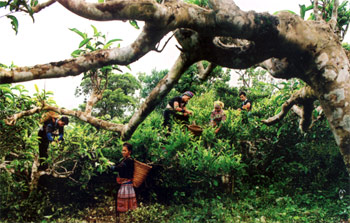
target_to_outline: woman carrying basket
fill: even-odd
[[[128,210],[132,210],[137,208],[137,203],[135,191],[133,187],[133,183],[132,181],[134,169],[134,161],[131,157],[132,149],[132,145],[128,143],[124,143],[121,152],[123,156],[123,159],[119,165],[110,167],[111,169],[119,172],[119,177],[117,177],[117,183],[121,185],[117,197],[117,214],[127,212]]]

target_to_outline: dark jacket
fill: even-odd
[[[54,122],[52,119],[48,119],[50,120],[45,121],[43,127],[40,129],[39,134],[43,139],[44,140],[50,141],[50,142],[54,140],[53,137],[58,136],[59,136],[59,139],[57,140],[63,140],[64,131],[64,127],[59,126],[58,121],[58,119],[57,118]]]
[[[119,164],[115,166],[111,166],[111,169],[119,172],[119,177],[122,178],[132,179],[133,178],[134,168],[134,161],[130,156],[129,158],[123,159],[120,164]]]
[[[175,97],[170,100],[168,104],[172,109],[173,111],[174,109],[174,102],[178,102],[180,108],[184,108],[185,107],[187,103],[182,101],[182,97],[180,96],[176,96],[178,97]]]

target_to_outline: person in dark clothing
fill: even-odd
[[[241,108],[237,109],[240,110],[245,110],[249,112],[250,110],[251,112],[252,106],[252,102],[249,100],[248,100],[245,92],[240,92],[239,96],[242,102],[242,104]]]
[[[111,166],[110,169],[119,173],[119,177],[117,177],[117,183],[121,185],[117,197],[117,217],[121,213],[123,213],[129,210],[132,210],[137,208],[136,194],[134,189],[132,179],[133,181],[134,165],[134,161],[131,157],[132,149],[132,145],[128,143],[124,143],[122,149],[123,161],[122,159],[121,163],[115,166]]]
[[[39,131],[38,133],[39,139],[39,149],[40,165],[38,169],[43,170],[47,168],[47,164],[43,164],[44,159],[49,157],[48,156],[48,147],[51,142],[54,142],[54,138],[58,136],[57,142],[58,141],[62,141],[64,140],[63,135],[64,137],[64,126],[69,124],[69,118],[64,116],[59,119],[58,120],[59,116],[58,117],[57,113],[49,112],[48,119],[44,122],[42,127]]]
[[[168,127],[169,133],[171,130],[171,117],[173,117],[176,119],[188,124],[189,120],[189,115],[192,115],[192,111],[191,111],[185,108],[188,102],[194,95],[191,91],[186,91],[182,96],[178,96],[171,99],[167,105],[167,106],[163,114],[164,120],[163,125],[164,127]]]

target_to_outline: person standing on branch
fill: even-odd
[[[217,134],[222,126],[222,125],[226,120],[226,115],[224,109],[223,111],[224,105],[224,103],[220,101],[215,101],[214,104],[214,110],[211,112],[210,121],[211,126],[216,127],[215,132]]]
[[[116,210],[117,212],[117,216],[121,213],[127,212],[129,210],[137,209],[137,205],[136,194],[133,185],[134,161],[131,157],[132,149],[132,144],[125,142],[123,146],[121,151],[123,158],[119,165],[109,167],[110,169],[119,173],[119,175],[117,178],[117,183],[121,185],[117,197],[117,206]]]
[[[40,164],[39,169],[43,170],[47,168],[47,164],[43,165],[42,163],[44,158],[48,158],[48,148],[50,143],[55,143],[54,138],[58,136],[58,138],[56,142],[64,140],[63,135],[64,137],[64,125],[68,125],[69,121],[68,117],[64,116],[62,116],[59,120],[59,115],[56,113],[51,111],[44,114],[41,123],[43,123],[43,125],[41,129],[40,129],[38,133],[39,139],[39,150]]]
[[[188,102],[194,95],[191,91],[186,91],[182,96],[178,96],[171,99],[167,105],[165,110],[163,114],[164,118],[163,127],[168,127],[169,133],[171,130],[171,116],[176,119],[181,121],[187,124],[189,123],[189,116],[193,114],[192,111],[186,109],[186,106]]]
[[[247,112],[251,111],[252,105],[251,101],[247,99],[246,93],[244,92],[240,92],[239,96],[242,102],[242,104],[241,108],[238,109],[239,111],[244,110],[249,111]]]

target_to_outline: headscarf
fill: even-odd
[[[187,92],[184,92],[182,96],[186,95],[187,96],[191,98],[195,95],[190,91],[185,91]]]
[[[224,103],[220,101],[215,101],[214,104],[214,108],[219,108],[223,109],[224,107]]]
[[[226,118],[226,115],[224,109],[223,111],[224,105],[224,103],[220,101],[215,101],[214,104],[214,108],[219,108],[221,109],[218,111],[215,109],[212,112],[210,117],[211,119],[211,121],[215,121],[217,123],[221,122],[225,122]]]

